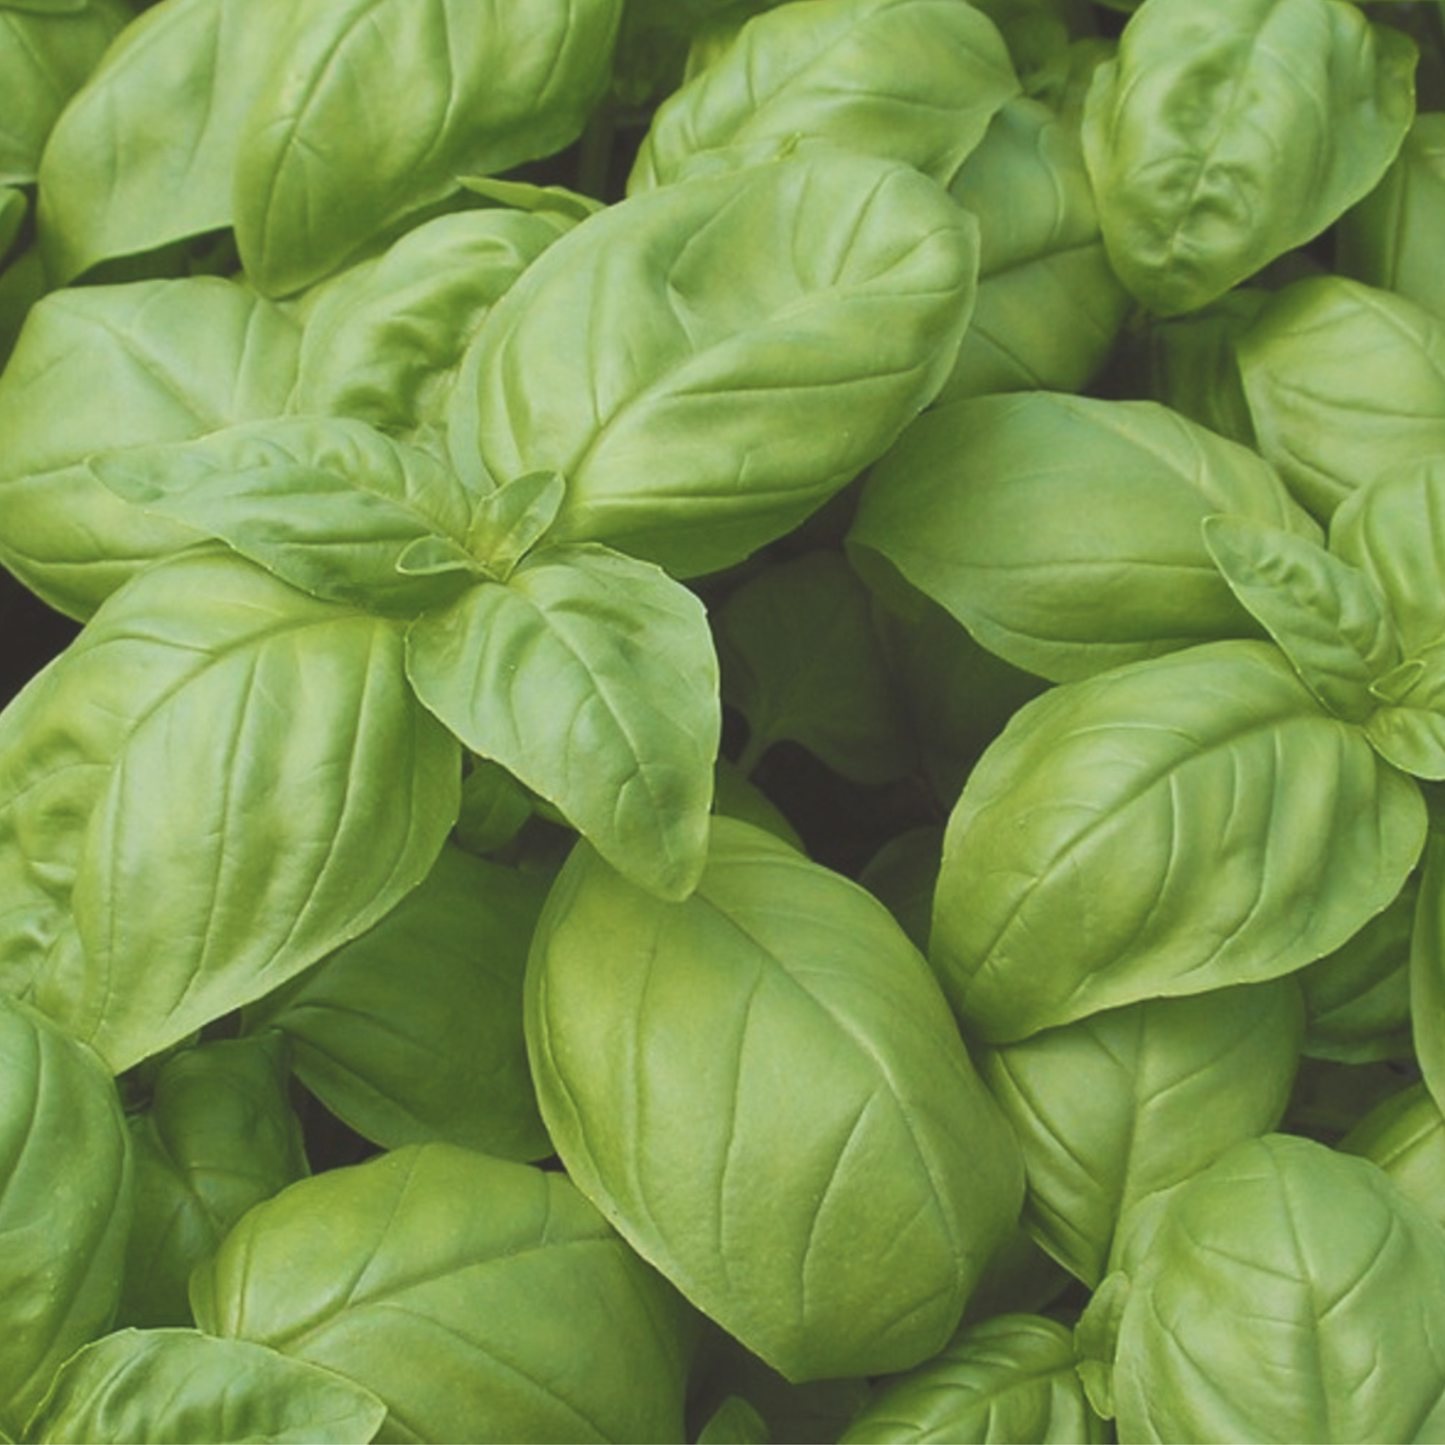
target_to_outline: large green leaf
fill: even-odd
[[[256,1342],[333,1371],[375,1392],[389,1409],[381,1438],[393,1441],[535,1440],[664,1442],[680,1439],[690,1322],[676,1293],[637,1257],[565,1177],[445,1144],[416,1145],[307,1180],[249,1212],[192,1282],[197,1321],[207,1333]]]
[[[226,227],[232,222],[232,192],[237,134],[261,87],[281,63],[289,0],[164,0],[134,20],[60,118],[40,165],[41,243],[53,281],[67,283],[103,259],[149,251],[173,241]]]
[[[1256,635],[1258,628],[1215,568],[1200,531],[1204,517],[1230,511],[1311,539],[1318,539],[1318,526],[1295,505],[1270,468],[1254,453],[1158,405],[1031,392],[1018,395],[983,397],[936,406],[914,424],[870,474],[848,544],[863,567],[875,553],[953,614],[983,645],[1016,666],[1056,681],[1082,678],[1115,666],[1214,639]]]
[[[1283,1115],[1296,1074],[1304,1019],[1300,992],[1292,980],[1282,979],[1259,985],[1219,989],[1191,997],[1147,1000],[1096,1014],[980,1055],[980,1070],[1022,1143],[1029,1186],[1023,1219],[1036,1240],[1092,1288],[1105,1276],[1117,1221],[1142,1197],[1190,1178],[1235,1143],[1275,1129]]]
[[[1388,1096],[1359,1121],[1339,1143],[1341,1151],[1363,1156],[1379,1166],[1403,1192],[1438,1223],[1445,1227],[1445,1118],[1422,1079]]]
[[[502,482],[537,470],[559,471],[569,489],[553,537],[604,542],[688,576],[729,565],[793,527],[884,450],[942,384],[969,315],[977,260],[977,226],[935,183],[908,166],[840,152],[816,153],[664,187],[607,208],[549,247],[491,311],[464,366],[473,384],[458,383],[447,440],[459,474],[473,476],[479,455],[487,474]]]
[[[0,184],[29,184],[36,180],[40,158],[57,117],[99,61],[110,43],[132,17],[122,0],[95,0],[67,11],[42,12],[0,6],[0,134]]]
[[[86,1347],[67,1362],[24,1436],[27,1445],[83,1445],[87,1442],[141,1440],[154,1445],[367,1445],[385,1418],[386,1408],[371,1392],[338,1375],[244,1340],[212,1338],[187,1329],[118,1331]]]
[[[1043,1445],[1088,1445],[1108,1439],[1107,1427],[1089,1406],[1075,1368],[1075,1355],[1071,1332],[1055,1320],[1037,1315],[1001,1314],[962,1332],[939,1356],[914,1370],[886,1382],[840,1438],[843,1445],[965,1445],[970,1442],[1028,1441]]]
[[[248,1027],[281,1029],[291,1042],[295,1074],[337,1117],[384,1148],[441,1139],[509,1158],[535,1161],[553,1152],[538,1112],[526,1056],[522,1024],[522,990],[527,951],[549,882],[544,875],[528,874],[447,847],[426,879],[374,928],[257,1005],[248,1015]]]
[[[1374,1165],[1303,1138],[1277,1135],[1239,1145],[1173,1194],[1128,1263],[1111,1379],[1120,1439],[1137,1441],[1218,1440],[1433,1441],[1445,1430],[1445,1235]]]
[[[116,1089],[97,1056],[25,1005],[0,992],[0,1429],[16,1438],[59,1366],[79,1347],[109,1327],[120,1294],[126,1236],[131,1216],[131,1173],[129,1140]]]
[[[409,435],[443,417],[459,361],[489,309],[537,255],[571,225],[555,215],[489,208],[445,215],[407,232],[380,257],[362,262],[305,295],[305,323],[291,410],[354,417],[395,435]]]
[[[883,907],[857,887],[755,827],[718,818],[707,868],[693,897],[673,904],[641,891],[584,846],[575,851],[550,895],[536,938],[527,981],[527,1031],[543,1116],[570,1174],[637,1248],[722,1327],[792,1380],[894,1371],[917,1364],[945,1345],[986,1260],[1009,1234],[1023,1189],[1017,1146],[980,1082],[925,963]]]
[[[7,882],[0,954],[19,984],[34,979],[36,1001],[120,1070],[262,994],[374,923],[424,876],[456,815],[460,765],[457,743],[417,704],[404,678],[401,633],[386,621],[308,598],[235,555],[205,550],[184,553],[149,570],[111,600],[68,652],[36,680],[0,719],[0,868]]]
[[[1116,58],[1099,67],[1087,96],[1084,126],[1085,152],[1099,198],[1101,223],[1113,267],[1136,297],[1157,314],[1173,315],[1205,305],[1279,255],[1313,238],[1374,187],[1389,166],[1413,118],[1414,45],[1397,30],[1371,25],[1355,6],[1336,0],[1213,0],[1206,5],[1144,0],[1125,28]]]
[[[194,1266],[209,1256],[232,1225],[247,1209],[309,1173],[299,1122],[288,1100],[289,1069],[279,1035],[262,1041],[221,1039],[184,1049],[165,1059],[157,1072],[147,1109],[130,1115],[135,1175],[135,1215],[127,1244],[125,1285],[117,1318],[126,1325],[155,1326],[190,1325],[187,1281]]]
[[[644,139],[627,185],[632,194],[708,169],[768,160],[799,146],[821,141],[851,151],[905,161],[946,184],[982,136],[991,116],[1019,87],[1003,38],[983,12],[952,0],[818,0],[807,6],[783,5],[746,23],[733,43],[660,106]]]
[[[453,599],[481,570],[465,550],[473,500],[453,472],[428,452],[388,437],[366,423],[336,416],[277,419],[228,428],[193,441],[141,447],[104,455],[90,463],[91,470],[112,491],[147,512],[219,538],[278,577],[313,596],[386,613],[410,614]],[[424,543],[451,566],[449,570],[417,575],[402,570],[405,556]]]
[[[1360,730],[1325,713],[1278,650],[1266,643],[1239,641],[1200,646],[1061,687],[1022,708],[973,773],[950,820],[934,914],[931,957],[957,1011],[981,1036],[1000,1043],[1137,999],[1193,993],[1288,973],[1338,947],[1399,893],[1424,844],[1425,810],[1416,784],[1378,758]]]
[[[502,171],[560,150],[576,138],[608,83],[610,57],[621,10],[620,0],[530,0],[525,9],[459,0],[315,0],[291,10],[289,27],[278,37],[281,56],[237,128],[234,201],[237,238],[247,271],[266,294],[290,294],[338,269],[372,241],[458,191],[458,174]]]
[[[1445,323],[1414,303],[1337,275],[1300,280],[1274,293],[1236,343],[1241,374],[1260,449],[1277,468],[1295,495],[1321,520],[1327,520],[1345,498],[1380,475],[1445,450]]]
[[[480,583],[453,604],[421,617],[408,634],[407,671],[420,699],[472,750],[499,763],[552,804],[617,867],[664,896],[683,897],[693,888],[702,866],[720,728],[717,668],[702,604],[658,569],[596,545],[535,551],[504,584]]]
[[[112,495],[84,465],[90,457],[131,447],[192,439],[230,425],[282,414],[294,380],[300,332],[283,311],[241,286],[212,277],[55,291],[34,306],[0,382],[0,561],[57,609],[83,619],[142,565],[199,538],[191,527],[148,516]]]

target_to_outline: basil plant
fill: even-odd
[[[1445,6],[1323,0],[310,0],[0,0],[0,620],[14,655],[0,731],[0,1441],[1439,1441],[1445,1431],[1445,357],[1436,240],[1444,208]]]

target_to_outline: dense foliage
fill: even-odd
[[[0,0],[0,563],[71,635],[0,713],[0,1439],[19,1441],[1445,1441],[1445,270],[1445,4],[1313,0]]]

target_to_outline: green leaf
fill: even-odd
[[[1153,403],[1108,401],[1045,392],[969,399],[936,407],[918,421],[870,474],[848,543],[861,567],[875,553],[964,624],[983,645],[1016,666],[1056,681],[1072,680],[1205,641],[1252,635],[1258,629],[1214,567],[1199,530],[1206,515],[1229,510],[1313,539],[1319,529],[1294,503],[1259,456]]]
[[[1374,190],[1344,216],[1336,228],[1336,270],[1359,281],[1398,294],[1445,319],[1445,288],[1436,258],[1435,240],[1445,225],[1445,114],[1435,111],[1418,114],[1392,166]]]
[[[805,7],[782,5],[747,22],[732,45],[659,106],[640,148],[627,187],[634,194],[701,172],[775,157],[798,146],[821,142],[854,152],[907,162],[945,185],[982,136],[991,116],[1019,87],[1007,50],[991,20],[971,6],[933,0],[818,0]]]
[[[459,172],[500,172],[560,150],[576,139],[609,80],[609,63],[621,9],[620,0],[532,0],[525,11],[446,0],[380,5],[373,0],[317,0],[291,11],[289,25],[278,37],[283,58],[253,100],[235,134],[235,228],[245,268],[266,295],[295,293],[352,260],[373,238],[393,230],[457,192]],[[386,95],[387,105],[367,104],[364,97]]]
[[[925,1442],[1033,1441],[1043,1445],[1079,1445],[1108,1439],[1106,1427],[1089,1406],[1075,1368],[1075,1354],[1071,1331],[1055,1320],[1036,1315],[1002,1314],[965,1330],[936,1359],[886,1383],[840,1438],[843,1445],[921,1445]]]
[[[718,818],[707,868],[694,896],[675,904],[642,892],[584,846],[575,852],[555,884],[537,932],[527,978],[527,1033],[543,1116],[570,1175],[639,1250],[715,1321],[792,1381],[886,1372],[915,1366],[945,1345],[986,1260],[1009,1234],[1023,1189],[1017,1147],[976,1074],[925,962],[881,905],[857,887],[757,828]]]
[[[1282,979],[1259,985],[1219,989],[1191,997],[1147,1000],[1096,1014],[980,1055],[980,1071],[1021,1141],[1029,1184],[1022,1221],[1050,1253],[1092,1289],[1107,1273],[1116,1224],[1139,1199],[1188,1179],[1238,1142],[1275,1129],[1283,1115],[1297,1069],[1304,1020],[1300,992],[1292,980]]]
[[[728,566],[797,524],[885,449],[941,385],[967,320],[976,265],[977,227],[936,184],[907,166],[839,152],[811,155],[672,185],[616,204],[580,225],[542,254],[490,313],[464,366],[474,384],[459,383],[448,423],[448,446],[458,474],[510,478],[550,468],[567,479],[567,495],[551,535],[557,541],[600,541],[688,576]]]
[[[1303,1051],[1308,1057],[1358,1063],[1410,1057],[1409,953],[1419,891],[1418,878],[1413,875],[1399,895],[1341,947],[1295,974],[1304,995],[1308,1023]]]
[[[1394,667],[1400,656],[1400,643],[1381,596],[1369,577],[1305,537],[1250,518],[1219,515],[1204,520],[1204,539],[1211,556],[1242,605],[1261,622],[1321,704],[1346,721],[1365,722],[1379,705],[1371,685]]]
[[[1434,1440],[1445,1426],[1445,1240],[1435,1222],[1411,1203],[1375,1165],[1303,1138],[1275,1135],[1238,1146],[1174,1193],[1129,1269],[1132,1284],[1122,1310],[1113,1378],[1119,1437],[1130,1440]]]
[[[1061,116],[1042,102],[1020,96],[1006,103],[948,188],[956,201],[979,218],[981,239],[978,296],[952,372],[939,395],[940,401],[1018,390],[1079,391],[1089,382],[1107,358],[1131,301],[1109,265],[1082,151],[1077,115]]]
[[[121,1289],[125,1242],[131,1216],[131,1166],[128,1134],[114,1085],[96,1055],[24,1004],[0,992],[0,1428],[16,1438],[59,1366],[80,1346],[109,1327]]]
[[[554,521],[565,497],[565,481],[555,471],[541,471],[516,477],[477,500],[467,539],[468,546],[496,580],[506,582],[518,564],[538,542]]]
[[[443,417],[460,361],[487,312],[532,261],[566,229],[554,217],[499,210],[472,210],[438,217],[405,233],[379,257],[361,262],[301,297],[305,320],[291,411],[353,417],[397,436],[410,437]]]
[[[66,654],[0,718],[0,869],[15,880],[0,945],[15,967],[37,973],[35,1000],[119,1072],[265,992],[373,924],[425,875],[456,815],[460,768],[457,745],[416,702],[404,679],[401,633],[382,620],[305,597],[240,558],[208,549],[185,553],[147,571],[113,599]]]
[[[152,251],[170,242],[230,226],[237,136],[267,78],[284,66],[288,0],[168,0],[135,18],[58,120],[40,165],[40,235],[48,272],[56,285],[69,282],[103,259]]]
[[[309,1173],[300,1124],[289,1103],[287,1058],[278,1036],[262,1040],[217,1039],[173,1054],[160,1064],[148,1109],[130,1117],[134,1163],[135,1216],[127,1244],[126,1277],[117,1318],[127,1324],[145,1326],[190,1325],[187,1283],[192,1268],[212,1253],[222,1237],[247,1209]]]
[[[1375,683],[1374,693],[1385,701],[1367,720],[1364,731],[1372,744],[1384,759],[1414,776],[1435,781],[1445,779],[1445,644],[1436,644]]]
[[[1409,301],[1336,275],[1299,280],[1276,292],[1235,344],[1242,378],[1260,449],[1303,505],[1326,522],[1345,498],[1378,477],[1445,450],[1445,324]]]
[[[67,10],[0,7],[0,127],[0,184],[29,184],[36,180],[40,158],[58,116],[98,63],[111,42],[132,18],[127,8],[117,0],[86,1]]]
[[[247,1011],[249,1030],[279,1029],[291,1040],[294,1075],[336,1116],[367,1139],[388,1148],[440,1139],[507,1158],[534,1161],[553,1152],[537,1110],[523,1039],[522,994],[527,952],[550,880],[476,858],[450,846],[443,850],[426,879],[373,928]]]
[[[1409,955],[1410,1013],[1415,1053],[1423,1079],[1439,1107],[1445,1099],[1445,835],[1432,829],[1425,851]]]
[[[1354,6],[1334,0],[1212,0],[1206,7],[1145,0],[1123,30],[1117,58],[1099,66],[1086,99],[1084,149],[1099,199],[1101,221],[1113,268],[1137,299],[1159,315],[1177,315],[1210,302],[1278,256],[1312,239],[1373,188],[1389,166],[1413,118],[1415,46],[1398,30],[1371,25]]]
[[[1423,1079],[1387,1097],[1356,1124],[1339,1143],[1340,1151],[1368,1158],[1388,1175],[1403,1193],[1441,1225],[1445,1226],[1445,1131],[1445,1119]]]
[[[696,1436],[697,1445],[768,1445],[772,1438],[766,1422],[755,1407],[739,1396],[728,1396],[714,1410]]]
[[[282,414],[294,379],[300,331],[282,311],[239,285],[209,277],[57,291],[35,304],[0,383],[0,431],[7,440],[0,458],[0,561],[55,608],[83,619],[143,564],[199,540],[192,528],[146,515],[112,495],[85,466],[88,459],[125,448],[194,439],[227,426]]]
[[[4,267],[10,252],[23,227],[29,208],[29,201],[23,191],[10,185],[0,184],[0,268]]]
[[[1023,708],[973,772],[949,823],[932,931],[932,960],[957,1011],[983,1038],[1002,1043],[1136,999],[1194,993],[1288,973],[1338,947],[1398,893],[1424,845],[1425,810],[1416,784],[1380,760],[1359,730],[1325,713],[1273,645],[1239,640],[1198,647],[1055,689]]]
[[[912,771],[916,748],[873,621],[870,596],[841,554],[816,551],[769,568],[738,588],[718,610],[715,622],[724,700],[741,711],[749,727],[747,757],[756,762],[772,744],[787,739],[801,744],[839,774],[864,784],[884,783]]]
[[[147,511],[218,538],[283,580],[315,597],[407,616],[448,601],[475,580],[460,544],[466,536],[472,499],[456,476],[431,454],[389,438],[366,423],[346,418],[281,418],[224,429],[197,440],[109,453],[89,463],[91,470],[110,490]],[[416,569],[418,545],[441,547],[456,565],[441,571]]]
[[[482,855],[492,852],[510,842],[533,815],[532,797],[522,784],[498,764],[486,759],[473,759],[471,767],[463,778],[461,808],[454,834],[457,843],[471,853]]]
[[[689,1325],[676,1294],[626,1246],[600,1214],[562,1176],[436,1142],[398,1150],[361,1165],[328,1171],[251,1210],[192,1281],[192,1297],[201,1329],[224,1338],[251,1340],[337,1373],[376,1393],[388,1407],[382,1438],[443,1441],[536,1439],[659,1442],[681,1439]]]
[[[698,600],[656,568],[599,547],[547,548],[518,565],[506,585],[482,583],[451,605],[423,616],[407,634],[407,671],[420,699],[473,751],[494,760],[551,803],[611,861],[635,880],[667,897],[685,897],[701,871],[720,729],[716,666],[703,608]]]
[[[211,1338],[188,1329],[116,1332],[88,1346],[67,1362],[24,1438],[35,1445],[79,1445],[99,1441],[143,1440],[155,1445],[367,1445],[386,1416],[385,1406],[369,1391],[333,1373],[245,1341]]]

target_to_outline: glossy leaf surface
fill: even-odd
[[[993,112],[1019,88],[1002,36],[980,10],[948,0],[824,0],[804,7],[784,5],[751,19],[725,51],[658,107],[627,184],[632,194],[708,169],[766,160],[814,142],[909,163],[945,184],[981,138]]]
[[[630,876],[666,896],[685,897],[700,873],[720,725],[716,665],[701,603],[657,568],[593,545],[542,550],[517,569],[505,584],[480,583],[449,607],[423,616],[408,635],[407,672],[420,698],[471,750],[502,764],[529,788],[555,804],[571,823]]]
[[[1206,7],[1145,0],[1124,29],[1117,58],[1099,67],[1087,98],[1083,136],[1111,261],[1123,281],[1144,306],[1166,316],[1202,307],[1282,253],[1310,240],[1371,189],[1386,171],[1413,117],[1414,46],[1396,30],[1371,25],[1356,7],[1333,0],[1216,0]]]
[[[923,1445],[927,1442],[980,1442],[1026,1440],[1045,1445],[1076,1445],[1108,1439],[1107,1428],[1089,1406],[1075,1369],[1075,1356],[1071,1332],[1056,1321],[1042,1316],[1003,1313],[963,1331],[936,1359],[886,1383],[841,1437],[842,1445]]]
[[[971,776],[950,821],[934,914],[931,957],[959,1015],[982,1036],[1000,1043],[1140,998],[1184,994],[1286,974],[1339,946],[1398,893],[1424,845],[1425,811],[1415,784],[1379,760],[1360,731],[1324,713],[1276,648],[1242,640],[1190,649],[1058,688],[1022,709]]]
[[[333,1371],[376,1393],[389,1411],[381,1434],[389,1440],[558,1439],[581,1441],[667,1441],[680,1438],[688,1323],[675,1293],[635,1255],[565,1177],[438,1143],[411,1147],[305,1181],[249,1213],[192,1281],[192,1297],[200,1327],[223,1338],[250,1340]]]
[[[0,1427],[16,1438],[60,1365],[84,1343],[108,1329],[120,1294],[126,1236],[131,1216],[129,1139],[114,1086],[98,1057],[27,1006],[0,993]]]
[[[883,907],[860,889],[755,827],[718,818],[707,869],[692,899],[669,904],[639,890],[584,847],[569,860],[544,910],[528,974],[527,1031],[544,1119],[571,1175],[645,1256],[724,1328],[792,1380],[892,1371],[915,1365],[945,1344],[984,1263],[1009,1232],[1022,1190],[1017,1148],[977,1076],[925,963]]]
[[[212,1338],[187,1329],[116,1332],[86,1347],[66,1364],[24,1437],[35,1445],[78,1445],[98,1441],[144,1440],[157,1445],[366,1445],[386,1417],[385,1407],[372,1393],[340,1376],[243,1340]]]
[[[1200,529],[1205,516],[1230,510],[1312,539],[1319,532],[1257,455],[1153,403],[1107,401],[1049,393],[969,399],[936,407],[920,419],[871,472],[849,541],[855,552],[878,553],[916,587],[942,604],[986,647],[1016,666],[1059,682],[1085,677],[1119,665],[1218,638],[1253,635],[1258,629],[1213,566]]]
[[[190,440],[230,425],[281,415],[294,380],[299,330],[279,309],[237,285],[211,277],[56,291],[33,308],[0,384],[0,428],[7,440],[0,462],[0,560],[54,607],[83,619],[143,564],[200,539],[190,527],[146,515],[113,496],[85,467],[89,458],[131,447]]]
[[[1142,1197],[1190,1178],[1237,1142],[1275,1129],[1283,1116],[1295,1076],[1303,1027],[1302,1000],[1292,979],[1217,990],[1191,997],[1148,1000],[1105,1011],[980,1055],[980,1070],[1022,1143],[1029,1183],[1023,1218],[1034,1237],[1075,1275],[1094,1288],[1106,1273],[1117,1222]]]
[[[941,385],[973,303],[977,228],[937,185],[908,166],[842,153],[821,153],[668,186],[624,201],[583,223],[545,252],[489,314],[467,363],[476,385],[459,387],[448,425],[448,444],[460,475],[476,471],[475,455],[498,483],[537,470],[557,470],[569,488],[552,536],[558,541],[601,541],[687,576],[727,566],[796,525],[884,449]]]
[[[41,954],[36,1001],[120,1070],[179,1040],[195,1028],[262,994],[377,920],[425,874],[456,814],[460,767],[457,745],[414,700],[402,670],[402,636],[384,621],[307,598],[234,555],[200,550],[171,559],[117,595],[67,655],[6,713],[0,810],[11,832],[0,855],[20,883],[5,932],[17,967]],[[80,702],[71,713],[58,702],[70,695]]]

